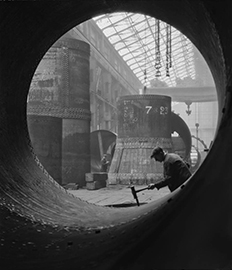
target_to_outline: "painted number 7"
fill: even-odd
[[[145,107],[147,110],[147,114],[149,114],[149,113],[152,108],[152,106],[147,106]]]

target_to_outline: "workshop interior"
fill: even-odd
[[[231,75],[232,55],[231,51],[232,29],[230,18],[232,7],[231,1],[210,1],[108,0],[62,1],[48,1],[0,2],[0,8],[0,87],[0,145],[1,149],[0,164],[0,241],[1,269],[7,270],[48,269],[66,270],[77,269],[125,270],[156,269],[230,269],[232,264],[232,223],[231,150],[232,146],[231,109]],[[145,204],[140,201],[140,192],[147,192],[149,184],[160,179],[162,175],[162,166],[151,161],[150,156],[154,145],[160,145],[168,151],[176,151],[191,165],[192,175],[181,187],[158,200]],[[93,204],[71,194],[69,188],[84,188],[87,184],[90,191],[116,185],[128,186],[134,203],[132,207],[112,207]],[[198,60],[205,61],[210,71],[192,69],[196,54]],[[104,153],[110,164],[107,172],[101,172],[101,160]],[[200,116],[205,117],[205,138]],[[208,104],[207,113],[201,109],[204,102]],[[210,86],[203,80],[207,77],[210,81]],[[197,112],[200,117],[191,122]],[[109,65],[111,59],[115,62]]]

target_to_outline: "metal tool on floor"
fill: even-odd
[[[134,189],[136,188],[132,185],[128,186],[132,189],[131,190],[133,196],[136,201],[137,205],[140,206],[139,200],[137,194],[139,192],[140,192],[144,190],[150,189],[150,186],[148,186],[144,188],[136,190]]]

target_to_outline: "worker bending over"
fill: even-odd
[[[151,160],[153,157],[155,160],[159,162],[163,162],[163,167],[164,179],[161,181],[155,184],[150,184],[148,189],[152,189],[157,188],[158,190],[163,187],[168,186],[169,190],[172,192],[185,182],[191,175],[188,164],[178,155],[174,153],[167,153],[160,147],[156,147],[153,151],[151,156]]]

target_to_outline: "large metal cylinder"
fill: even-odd
[[[32,143],[34,150],[40,161],[43,165],[47,171],[57,182],[61,184],[62,180],[61,165],[62,167],[62,153],[61,149],[62,141],[62,119],[54,117],[48,116],[33,115],[29,115],[27,119],[28,121],[28,127]]]
[[[114,156],[110,167],[108,183],[111,184],[147,184],[159,180],[162,176],[163,169],[161,164],[150,159],[150,157],[152,150],[155,146],[160,146],[164,148],[164,150],[171,151],[172,149],[171,136],[171,124],[170,120],[171,114],[171,98],[167,96],[155,95],[131,95],[120,97],[117,104],[118,114],[118,136]]]
[[[81,186],[85,185],[85,173],[90,172],[90,120],[91,116],[90,107],[90,94],[89,89],[90,85],[89,76],[89,66],[90,46],[85,42],[79,40],[73,39],[62,38],[53,45],[46,54],[38,67],[32,81],[28,98],[28,115],[53,116],[62,119],[62,128],[60,136],[63,138],[61,146],[62,152],[62,184],[73,183],[77,183]],[[43,166],[47,167],[45,160]]]
[[[66,39],[64,40],[60,40],[56,45],[63,48],[66,48],[66,57],[62,58],[63,62],[64,74],[66,74],[65,83],[67,90],[63,99],[66,103],[66,106],[71,110],[69,117],[63,117],[63,131],[62,154],[62,179],[63,183],[78,183],[81,187],[85,185],[85,174],[91,171],[90,160],[90,93],[89,89],[90,85],[89,74],[89,63],[90,49],[89,44],[79,40]]]

